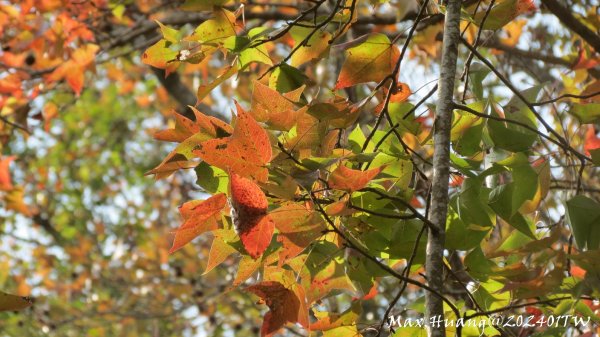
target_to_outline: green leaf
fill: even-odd
[[[495,146],[513,152],[519,152],[528,150],[533,144],[538,137],[536,133],[522,126],[517,124],[489,119],[487,122],[487,128],[490,136]],[[505,118],[522,123],[534,129],[537,129],[536,117],[520,99],[518,96],[514,96],[503,109]],[[523,96],[529,101],[535,101],[540,89],[538,85],[522,92]],[[494,104],[490,104],[490,115],[498,117],[502,117],[501,116]]]
[[[361,255],[350,255],[347,259],[347,273],[350,279],[359,291],[361,296],[367,294],[373,286],[376,277],[387,276],[386,272],[384,271],[372,261]]]
[[[593,149],[589,150],[594,166],[600,166],[600,148],[596,149]]]
[[[292,91],[303,86],[307,82],[308,78],[300,71],[298,69],[286,64],[282,64],[275,69],[270,77],[269,82],[269,86],[274,89],[281,93],[288,92]]]
[[[414,108],[413,104],[406,102],[390,102],[388,106],[388,110],[393,123],[400,125],[396,129],[401,135],[407,132],[414,135],[418,135],[421,130],[421,124],[416,121],[415,110],[409,115],[405,118],[404,117],[410,110]]]
[[[407,190],[412,179],[413,169],[413,165],[411,161],[406,159],[401,159],[396,156],[389,155],[384,153],[378,153],[371,163],[371,167],[376,167],[385,166],[381,173],[381,176],[387,175],[396,178],[391,180],[394,186],[402,190]],[[390,181],[389,177],[384,180]]]
[[[350,133],[348,136],[348,141],[351,148],[354,153],[360,153],[363,145],[366,140],[366,137],[360,125],[357,125]],[[375,144],[374,145],[372,140],[365,150],[368,152],[372,152]]]
[[[298,67],[308,62],[312,62],[318,60],[327,55],[330,48],[329,40],[330,41],[332,37],[330,33],[326,31],[321,31],[319,30],[314,33],[303,46],[299,47],[292,56],[291,61],[291,66]],[[294,49],[307,38],[306,37],[313,32],[313,28],[293,26],[289,33],[294,41]]]
[[[488,193],[488,189],[482,189],[482,179],[478,178],[466,178],[462,185],[461,191],[457,197],[457,211],[461,220],[472,226],[483,227],[493,227],[495,224],[495,215],[491,208],[487,205]]]
[[[503,283],[490,279],[486,281],[479,284],[477,288],[473,293],[473,297],[481,307],[485,310],[493,310],[502,307],[506,306],[510,303],[511,295],[509,291],[500,292],[505,285]]]
[[[460,209],[457,204],[458,198],[454,197],[450,201],[446,226],[446,249],[469,250],[479,245],[485,236],[486,236],[493,227],[485,227],[478,224],[463,220],[456,209]],[[465,218],[465,211],[461,215]],[[489,217],[486,221],[490,221]]]
[[[506,221],[514,228],[527,236],[532,239],[537,239],[533,231],[535,227],[530,223],[527,220],[522,214],[518,213],[516,213],[508,219]]]
[[[255,36],[259,35],[267,29],[261,27],[252,28],[248,33],[248,37],[242,36],[231,36],[223,41],[224,47],[234,53],[239,55],[238,61],[241,70],[245,69],[250,64],[254,62],[263,63],[272,66],[273,64],[265,44],[260,45],[255,47],[249,48],[251,46]]]
[[[600,103],[590,103],[584,104],[576,103],[572,103],[572,106],[569,112],[575,116],[579,121],[580,123],[585,124],[591,124],[600,122]]]
[[[416,239],[424,224],[418,220],[407,220],[389,219],[389,222],[381,222],[382,226],[386,225],[393,226],[393,233],[390,237],[389,253],[390,259],[408,259],[412,254]],[[416,256],[414,262],[418,264],[424,263],[425,259],[426,236],[425,234],[421,236]],[[381,221],[379,217],[376,221]]]
[[[218,193],[227,193],[228,189],[228,180],[229,182],[228,174],[224,171],[216,167],[210,165],[203,161],[197,166],[196,165],[195,172],[197,177],[196,184],[203,188],[206,191],[213,194]]]
[[[475,278],[482,281],[487,280],[492,274],[492,268],[498,266],[483,254],[481,247],[475,247],[465,258],[464,263],[468,270],[470,275]]]
[[[504,0],[506,1],[497,2],[491,9],[484,22],[482,18],[486,17],[487,9],[480,9],[473,16],[473,21],[475,24],[483,29],[490,30],[497,30],[503,27],[515,19],[518,15],[523,14],[535,9],[534,5],[529,6],[526,2],[521,3],[517,0]],[[483,21],[483,26],[480,25]]]
[[[454,110],[451,134],[452,148],[459,154],[468,157],[474,156],[476,154],[481,151],[481,146],[482,134],[485,124],[485,119],[467,112],[459,110]],[[476,111],[483,113],[486,106],[485,102],[481,101],[467,105],[471,108]]]
[[[575,240],[579,249],[582,250],[588,249],[589,250],[598,249],[600,246],[600,203],[583,195],[577,195],[566,202],[567,216],[567,220],[572,229]]]
[[[155,21],[159,26],[164,39],[172,43],[178,43],[182,36],[181,32],[173,28],[164,25],[156,19]]]
[[[230,36],[236,36],[235,27],[236,16],[231,12],[222,8],[218,8],[213,11],[213,17],[210,19],[205,21],[196,28],[191,36],[188,37],[184,40],[199,42],[203,44],[214,45],[221,43]]]
[[[483,84],[482,86],[483,81],[487,76],[491,70],[486,66],[479,62],[472,62],[469,73],[471,90],[475,94],[478,99],[483,99]]]
[[[493,190],[490,199],[490,204],[499,215],[508,221],[513,215],[517,213],[523,204],[528,200],[534,199],[539,183],[538,175],[529,164],[527,157],[522,153],[517,153],[496,163],[497,166],[503,166],[511,172],[512,182],[499,186]]]

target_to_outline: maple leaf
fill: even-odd
[[[589,126],[586,132],[584,144],[584,148],[586,155],[590,155],[590,150],[600,149],[600,137],[596,136],[596,131],[594,126]]]
[[[71,56],[71,59],[63,63],[54,70],[46,79],[47,82],[54,82],[65,79],[78,97],[82,90],[84,83],[84,71],[88,68],[92,66],[96,54],[100,48],[98,45],[92,44],[88,44],[75,50]]]
[[[397,89],[395,93],[394,92],[390,98],[390,102],[398,103],[406,101],[408,97],[413,93],[407,83],[399,82],[397,85]]]
[[[352,283],[347,273],[345,264],[335,260],[331,257],[325,257],[321,256],[318,260],[318,264],[309,267],[302,270],[301,275],[304,282],[306,282],[305,289],[307,289],[307,294],[306,294],[308,303],[313,303],[327,296],[332,291],[337,289],[342,290],[346,290],[352,292],[356,292],[356,289]]]
[[[28,297],[24,297],[5,293],[0,290],[0,312],[5,311],[12,311],[21,310],[26,308],[32,305],[32,300]]]
[[[527,23],[529,21],[525,19],[517,19],[519,20],[514,20],[509,23],[503,28],[505,36],[499,39],[504,44],[513,47],[517,45],[522,34],[523,28]]]
[[[333,99],[322,102],[310,103],[307,113],[315,117],[322,122],[329,121],[331,127],[338,128],[346,128],[353,124],[358,117],[360,110],[356,105],[351,105],[348,99],[336,95]]]
[[[584,69],[590,69],[596,67],[599,63],[600,65],[600,57],[593,57],[588,56],[585,48],[580,44],[578,46],[578,54],[577,59],[575,63],[572,67],[573,70]]]
[[[178,52],[171,49],[172,42],[165,39],[162,39],[157,42],[148,48],[142,55],[142,62],[157,68],[165,69],[165,77],[172,73],[176,70],[180,63],[177,59]]]
[[[196,200],[187,202],[180,207],[179,210],[184,220],[183,224],[176,230],[172,248],[168,252],[173,253],[198,236],[203,233],[217,229],[218,227],[217,223],[220,217],[220,213],[226,205],[227,199],[225,194],[221,193],[213,196],[205,200]]]
[[[270,216],[267,214],[268,202],[260,187],[250,180],[234,173],[230,173],[230,186],[229,186],[232,209],[232,216],[236,231],[240,237],[242,243],[249,255],[256,259],[262,255],[270,243],[274,230],[274,223]]]
[[[330,47],[330,43],[332,36],[328,31],[318,31],[312,34],[312,35],[308,40],[305,45],[299,46],[299,45],[313,30],[309,28],[293,26],[293,28],[289,31],[291,36],[294,41],[294,48],[298,48],[291,58],[291,65],[297,67],[309,62],[312,62],[320,59],[328,54]]]
[[[196,28],[191,36],[184,39],[187,41],[193,41],[200,42],[205,45],[221,43],[225,39],[236,34],[235,29],[235,25],[236,17],[233,13],[223,8],[218,8],[213,11],[213,17],[205,21]]]
[[[292,128],[296,123],[298,116],[294,102],[298,102],[304,88],[304,86],[284,94],[282,94],[255,80],[252,96],[252,101],[250,113],[258,122],[266,122],[272,129],[286,131]]]
[[[155,138],[165,141],[180,142],[175,149],[172,150],[158,166],[145,174],[155,174],[157,179],[167,177],[177,170],[194,167],[198,164],[189,160],[194,158],[193,150],[202,142],[214,138],[229,136],[233,131],[230,125],[214,117],[205,115],[193,107],[189,106],[195,115],[195,122],[172,110],[176,120],[175,128],[159,131],[154,134]]]
[[[322,148],[325,143],[322,139],[327,135],[328,131],[329,121],[321,121],[317,118],[307,113],[309,106],[305,106],[298,111],[298,118],[294,129],[294,133],[290,132],[290,138],[285,147],[292,149],[310,149],[312,150]]]
[[[232,133],[232,129],[230,125],[214,117],[205,115],[195,108],[190,106],[189,108],[194,112],[195,119],[194,121],[177,112],[173,109],[171,113],[175,118],[175,127],[168,129],[159,131],[154,134],[154,139],[171,142],[183,142],[188,138],[199,132],[201,132],[212,138],[227,136]]]
[[[347,58],[343,65],[334,90],[341,89],[361,83],[370,82],[378,82],[382,80],[393,71],[400,55],[398,47],[392,44],[387,36],[383,34],[377,33],[368,36],[366,40],[358,45],[350,48],[346,51]]]
[[[296,256],[300,253],[316,239],[323,235],[322,232],[326,227],[323,220],[317,212],[308,209],[302,205],[298,204],[286,204],[270,213],[276,227],[280,233],[276,239],[282,243],[283,247],[279,255],[279,267],[288,260]]]
[[[236,123],[232,135],[226,138],[212,139],[201,143],[193,153],[209,164],[222,169],[226,171],[230,171],[245,177],[252,177],[261,182],[268,180],[268,171],[265,166],[271,160],[272,152],[270,141],[267,132],[236,102],[238,114]]]
[[[226,80],[238,72],[238,66],[237,64],[229,66],[222,70],[222,72],[211,82],[207,84],[203,84],[198,87],[196,95],[197,97],[197,102],[202,102],[206,96],[210,94],[210,92]]]
[[[234,241],[236,234],[232,229],[217,229],[212,232],[214,236],[211,246],[205,270],[202,275],[206,274],[226,260],[230,255],[236,252],[236,250],[233,246],[228,243]]]
[[[10,163],[15,159],[16,159],[16,156],[10,156],[6,157],[0,158],[0,190],[4,191],[8,191],[13,189],[12,181],[11,178],[9,168]]]
[[[15,187],[6,193],[4,196],[5,205],[6,209],[13,210],[22,214],[28,217],[33,216],[34,212],[31,207],[26,204],[24,200],[24,192],[23,187],[19,186]]]
[[[318,320],[315,322],[310,324],[310,328],[313,330],[329,330],[344,326],[350,326],[355,325],[361,313],[362,309],[359,301],[354,301],[349,309],[343,312],[338,314],[326,312],[319,312],[317,311],[314,313]]]
[[[392,93],[389,100],[389,104],[396,103],[401,103],[407,101],[408,97],[412,94],[410,87],[405,83],[399,82],[397,85],[397,89],[395,93]],[[383,96],[384,100],[375,107],[374,112],[375,115],[379,115],[385,106],[385,96]],[[388,91],[384,87],[384,95],[386,95]]]
[[[249,286],[246,290],[255,294],[261,298],[270,310],[265,316],[261,330],[261,337],[268,337],[273,335],[288,322],[294,323],[299,321],[299,313],[302,306],[299,298],[292,290],[287,288],[279,282],[275,281],[267,281],[255,285]]]
[[[342,164],[340,164],[334,172],[330,176],[328,182],[330,188],[334,189],[345,190],[351,192],[362,189],[376,176],[382,171],[383,167],[376,168],[365,171],[351,169]]]
[[[501,28],[520,15],[529,13],[537,10],[537,8],[532,0],[504,0],[502,1],[498,1],[491,9],[482,27],[483,29],[492,30],[496,30]],[[482,9],[473,16],[476,25],[480,26],[487,11],[487,9]]]

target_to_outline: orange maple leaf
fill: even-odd
[[[224,138],[213,139],[202,142],[193,153],[209,164],[227,171],[230,171],[245,177],[252,177],[261,182],[267,181],[268,177],[268,171],[265,166],[271,159],[272,151],[268,133],[236,102],[238,114],[233,133],[230,137]]]
[[[227,199],[225,194],[221,193],[213,196],[205,200],[195,200],[187,202],[178,209],[184,220],[183,224],[176,230],[172,247],[168,253],[173,253],[198,236],[203,233],[217,229],[218,227],[217,223],[220,217],[220,213],[226,205]]]
[[[246,251],[255,259],[261,256],[269,245],[274,231],[274,223],[270,216],[267,214],[268,202],[264,193],[254,182],[246,178],[240,176],[234,173],[230,173],[230,183],[229,188],[231,200],[233,222],[236,230]]]
[[[350,192],[362,189],[376,176],[382,171],[383,167],[374,168],[366,171],[356,170],[348,168],[341,163],[334,172],[330,176],[328,182],[330,188],[334,189],[345,190]]]
[[[15,159],[16,159],[16,156],[10,156],[6,157],[0,158],[0,190],[4,191],[8,191],[13,189],[12,180],[10,175],[9,166],[11,162]]]
[[[600,137],[596,136],[596,131],[594,126],[589,126],[586,132],[584,144],[584,148],[586,155],[590,156],[590,150],[592,150],[600,148]]]

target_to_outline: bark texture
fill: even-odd
[[[450,134],[458,48],[460,42],[459,29],[460,20],[461,0],[449,0],[446,4],[446,14],[444,28],[441,69],[438,87],[439,87],[434,128],[434,149],[431,203],[429,219],[437,228],[428,232],[426,264],[426,273],[429,286],[441,293],[443,289],[443,259],[445,235],[445,228],[448,205],[449,165],[450,161]],[[428,323],[437,322],[438,317],[443,320],[438,324],[428,325],[428,337],[445,337],[445,328],[443,322],[444,313],[442,300],[430,292],[426,292],[426,318]]]

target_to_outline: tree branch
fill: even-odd
[[[600,53],[600,36],[591,30],[586,26],[582,23],[573,15],[571,10],[563,6],[556,0],[542,0],[542,4],[560,20],[565,26],[571,30],[576,33],[594,48],[596,52]]]

